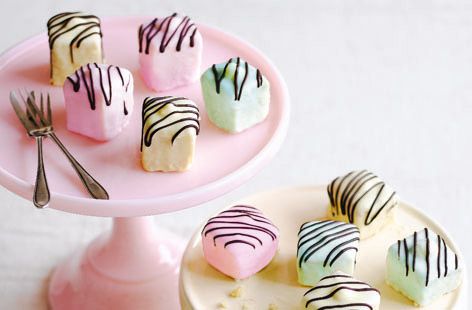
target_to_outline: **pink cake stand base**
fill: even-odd
[[[49,287],[49,301],[52,308],[72,310],[79,309],[179,309],[178,296],[178,275],[181,257],[185,244],[175,236],[156,230],[152,217],[135,217],[133,218],[114,218],[112,229],[97,238],[84,250],[68,259],[55,270]]]

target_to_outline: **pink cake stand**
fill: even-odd
[[[289,114],[289,99],[286,86],[279,72],[261,52],[242,40],[211,27],[200,24],[199,29],[204,39],[203,69],[238,55],[261,70],[271,83],[271,106],[268,118],[262,123],[240,134],[233,135],[227,134],[213,126],[206,116],[199,83],[160,94],[185,96],[197,102],[202,113],[201,132],[198,138],[194,165],[190,171],[183,173],[147,173],[140,167],[140,118],[141,104],[145,96],[156,95],[146,88],[137,73],[138,63],[137,29],[140,24],[151,19],[144,17],[118,17],[103,20],[104,46],[107,62],[130,69],[135,76],[135,111],[127,130],[112,141],[99,143],[65,130],[65,116],[62,89],[49,85],[49,53],[46,34],[40,34],[12,48],[0,57],[0,98],[4,98],[0,110],[0,130],[3,146],[0,155],[0,185],[27,199],[31,200],[37,164],[34,140],[27,137],[8,102],[9,91],[21,88],[50,92],[53,105],[53,117],[58,136],[89,172],[107,188],[111,199],[107,201],[90,199],[71,167],[55,145],[46,139],[44,146],[45,165],[52,197],[49,207],[71,213],[113,218],[113,228],[96,239],[88,246],[57,267],[50,282],[49,301],[53,309],[178,309],[178,272],[182,248],[177,238],[169,233],[156,232],[151,216],[191,207],[218,197],[244,183],[272,158],[280,148],[287,129]]]

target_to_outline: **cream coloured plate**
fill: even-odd
[[[200,234],[201,229],[194,235],[187,248],[182,261],[180,284],[181,302],[183,309],[209,310],[214,309],[276,309],[280,310],[301,309],[301,296],[309,289],[298,284],[296,268],[296,253],[297,235],[300,225],[307,221],[327,218],[329,201],[324,187],[300,187],[278,190],[257,194],[238,202],[252,205],[262,210],[280,229],[279,251],[269,265],[259,273],[245,280],[236,281],[222,274],[207,264],[203,256]],[[460,260],[464,263],[461,253],[442,227],[418,210],[405,203],[400,203],[397,209],[395,221],[371,238],[361,241],[357,261],[355,277],[367,282],[381,291],[381,310],[418,309],[407,299],[385,284],[384,277],[387,248],[393,243],[409,234],[426,226],[443,236],[448,245],[457,253]],[[465,273],[461,286],[454,292],[444,296],[429,306],[420,309],[467,309],[467,277]],[[231,292],[240,289],[240,297],[231,297]]]

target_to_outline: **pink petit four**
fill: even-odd
[[[188,16],[182,17],[175,13],[162,19],[156,18],[146,24],[141,25],[138,32],[139,38],[139,59],[141,76],[148,87],[156,91],[163,91],[186,85],[194,82],[198,80],[200,75],[200,70],[202,50],[202,38],[196,26]]]
[[[231,208],[210,219],[204,227],[202,233],[202,240],[204,255],[209,264],[221,272],[235,279],[243,279],[249,277],[258,272],[270,263],[277,250],[279,233],[277,227],[256,208],[249,206],[238,205]]]
[[[78,133],[100,141],[105,141],[111,139],[120,133],[129,122],[133,109],[134,104],[133,93],[133,79],[132,75],[128,70],[115,66],[92,63],[82,66],[72,75],[68,77],[63,88],[65,100],[67,123],[67,127],[70,131]]]

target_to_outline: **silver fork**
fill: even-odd
[[[66,156],[91,196],[96,199],[109,199],[109,195],[106,191],[78,162],[68,151],[56,135],[52,125],[52,114],[49,94],[47,95],[46,104],[46,112],[44,109],[44,99],[42,93],[40,96],[40,107],[38,108],[34,92],[28,92],[25,98],[21,96],[23,102],[26,107],[26,112],[23,111],[14,93],[10,92],[10,101],[18,117],[23,124],[30,136],[35,137],[38,145],[38,169],[33,200],[35,206],[42,208],[49,202],[50,197],[49,190],[47,185],[42,156],[42,137],[49,137],[53,140]]]

